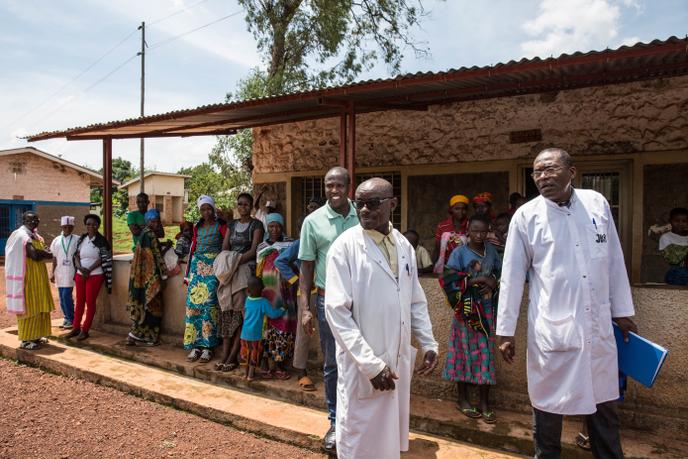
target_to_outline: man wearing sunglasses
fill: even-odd
[[[315,329],[313,325],[313,312],[309,309],[311,289],[314,281],[317,288],[316,306],[320,343],[324,361],[323,376],[328,415],[331,425],[323,440],[323,449],[330,454],[336,450],[335,434],[336,406],[337,366],[335,356],[335,342],[324,314],[326,259],[330,246],[336,238],[346,230],[359,224],[356,212],[348,197],[349,189],[349,172],[341,167],[334,167],[327,172],[324,179],[325,194],[327,201],[325,205],[314,211],[305,218],[301,230],[301,236],[298,256],[300,263],[298,307],[304,329],[310,336]]]
[[[411,378],[417,350],[411,345],[412,331],[421,346],[425,357],[416,372],[422,375],[430,374],[437,365],[438,346],[433,336],[426,298],[418,279],[415,252],[408,240],[390,224],[390,214],[397,204],[391,184],[380,178],[373,178],[364,182],[357,188],[354,203],[361,224],[344,232],[331,246],[327,259],[325,314],[337,344],[337,367],[338,371],[336,437],[338,458],[357,458],[368,457],[393,458],[408,450]]]

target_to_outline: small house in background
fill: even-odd
[[[183,222],[183,215],[188,199],[184,184],[186,179],[191,176],[156,171],[144,174],[144,188],[150,199],[150,208],[155,207],[161,212],[161,220],[164,225]],[[120,189],[127,189],[129,203],[128,210],[136,210],[136,197],[140,191],[140,178],[136,178],[121,184]]]
[[[103,179],[100,173],[50,154],[34,147],[23,147],[14,149],[0,150],[0,233],[0,255],[4,255],[5,244],[10,233],[20,226],[22,214],[30,209],[38,212],[41,222],[39,231],[49,244],[55,236],[60,234],[60,216],[69,215],[76,217],[76,232],[85,232],[82,221],[84,216],[90,212],[90,196],[92,188],[103,188]]]

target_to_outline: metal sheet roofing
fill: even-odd
[[[447,71],[407,74],[388,79],[367,80],[347,85],[256,99],[209,105],[154,115],[37,134],[25,137],[30,141],[64,137],[69,140],[139,138],[230,134],[239,129],[339,116],[353,106],[356,113],[390,110],[424,110],[429,105],[577,88],[683,75],[688,74],[688,38],[671,37],[663,41],[657,40],[605,51],[578,52],[545,59],[536,58],[497,64],[492,66],[452,69]]]

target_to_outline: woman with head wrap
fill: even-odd
[[[463,195],[455,195],[450,199],[448,209],[449,217],[438,224],[435,233],[435,250],[434,255],[436,262],[434,272],[440,274],[443,272],[444,266],[452,252],[456,248],[466,243],[466,239],[468,220],[467,215],[468,211],[469,199]]]
[[[268,232],[266,240],[258,246],[256,276],[262,278],[264,285],[263,296],[267,298],[275,309],[280,309],[284,311],[284,316],[277,318],[268,318],[264,338],[264,357],[268,360],[269,371],[263,373],[263,378],[289,379],[290,375],[285,369],[285,364],[293,355],[295,337],[297,325],[296,284],[290,284],[287,279],[283,279],[275,265],[275,261],[281,252],[288,248],[294,240],[284,235],[284,219],[280,213],[271,213],[266,216]]]
[[[227,230],[227,223],[216,216],[216,208],[214,200],[206,195],[201,195],[196,201],[202,217],[194,226],[193,234],[185,280],[188,284],[186,307],[184,342],[184,348],[191,351],[186,358],[191,362],[200,360],[205,363],[212,359],[212,350],[218,343],[217,327],[218,323],[218,306],[217,293],[218,281],[213,272],[213,262],[220,252]]]
[[[232,279],[238,276],[247,281],[249,276],[255,273],[256,250],[259,243],[263,240],[264,228],[261,221],[251,217],[251,212],[253,205],[253,197],[247,193],[240,193],[237,198],[236,208],[240,218],[231,221],[228,226],[222,246],[222,250],[228,250],[241,254],[238,263],[238,267]],[[233,293],[230,302],[221,302],[219,316],[219,333],[222,338],[222,355],[216,367],[219,371],[230,371],[238,367],[239,363],[240,339],[246,293],[245,287]]]
[[[164,230],[160,221],[160,212],[156,209],[150,209],[144,215],[145,225],[141,232],[131,264],[127,310],[129,311],[132,324],[127,340],[128,345],[154,346],[159,344],[160,328],[162,318],[164,281],[167,277],[167,269],[163,258],[161,245],[158,238],[164,236]]]
[[[492,205],[493,197],[490,192],[482,192],[473,197],[473,205],[475,214],[485,215],[491,223],[494,222],[495,217],[492,211]]]

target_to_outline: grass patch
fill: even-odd
[[[126,216],[119,217],[113,216],[113,253],[116,254],[131,253],[132,243],[132,237],[127,224],[126,223]],[[165,232],[165,239],[169,239],[176,243],[174,237],[179,231],[179,226],[177,225],[164,226]]]

